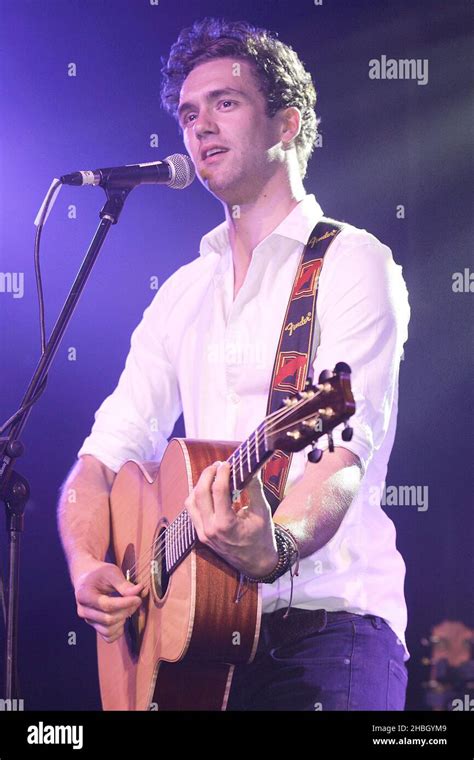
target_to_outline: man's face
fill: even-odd
[[[245,61],[228,58],[218,58],[199,65],[192,70],[185,80],[181,89],[178,113],[186,148],[195,165],[199,179],[206,188],[227,205],[251,203],[259,194],[266,181],[275,173],[279,165],[275,158],[275,147],[280,142],[278,117],[269,118],[266,114],[266,104],[250,64]],[[207,155],[212,148],[223,148],[225,152]]]

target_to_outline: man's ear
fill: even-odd
[[[296,106],[284,108],[281,113],[281,130],[280,134],[282,143],[284,148],[293,147],[293,141],[299,134],[301,130],[301,112]]]

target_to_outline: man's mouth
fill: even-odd
[[[220,156],[224,153],[228,152],[227,148],[217,146],[207,148],[201,152],[201,159],[204,164],[213,163],[218,160]]]

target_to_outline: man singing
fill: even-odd
[[[178,416],[183,413],[188,438],[244,441],[265,416],[273,365],[287,304],[303,250],[323,212],[314,195],[306,193],[303,181],[317,135],[316,94],[311,77],[294,51],[269,32],[246,24],[206,19],[181,32],[163,69],[162,102],[167,111],[178,120],[185,146],[203,186],[222,203],[226,221],[202,237],[199,256],[178,270],[162,285],[133,334],[125,368],[113,393],[102,404],[65,485],[59,508],[59,527],[76,595],[78,613],[109,643],[123,635],[126,618],[140,606],[143,586],[128,582],[118,567],[104,561],[109,542],[109,493],[116,473],[127,459],[160,461]],[[373,495],[382,492],[396,427],[399,366],[409,318],[407,294],[400,267],[394,263],[390,249],[365,230],[344,223],[327,250],[320,276],[315,314],[319,339],[311,375],[315,378],[341,360],[350,365],[356,408],[351,442],[343,439],[339,427],[334,432],[334,452],[325,451],[319,463],[309,462],[305,451],[293,455],[284,495],[273,518],[259,480],[254,484],[245,518],[231,508],[228,463],[217,463],[205,468],[185,504],[201,541],[253,582],[262,579],[263,611],[258,653],[252,663],[236,666],[227,706],[228,710],[403,710],[406,686],[404,563],[396,548],[394,526]],[[275,536],[275,522],[288,527],[301,557],[288,618],[282,618],[290,603],[291,571],[281,560],[281,547]],[[293,617],[292,635],[281,641],[281,629]],[[69,504],[65,493],[75,488],[76,504]]]

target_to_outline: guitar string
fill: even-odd
[[[150,548],[129,570],[130,575],[136,571],[138,565],[139,563],[142,567],[135,580],[138,584],[141,580],[145,581],[149,574],[149,563],[152,556],[154,563],[158,561],[166,550],[166,533],[168,529],[167,527],[152,543]],[[180,539],[184,536],[188,529],[186,525],[176,529],[175,540],[178,544]],[[303,419],[308,419],[315,416],[313,411],[312,413]],[[281,432],[285,429],[280,429],[272,432]],[[155,554],[155,549],[161,545],[161,546]],[[192,528],[195,530],[194,526],[191,521]],[[190,521],[189,513],[187,513]]]
[[[139,558],[128,570],[130,576],[136,571],[138,564],[147,566],[158,544],[165,544],[166,538],[166,533],[171,526],[170,524],[155,540],[146,554]],[[266,417],[263,424],[270,420],[272,423],[279,422],[284,415],[291,412],[307,403],[308,399],[303,399],[293,406],[277,410]],[[187,530],[187,527],[176,529],[175,540],[179,541]],[[148,576],[149,569],[142,571],[137,575],[136,582],[141,582],[137,579],[142,575]],[[274,433],[283,432],[284,428],[276,429],[266,431]],[[261,424],[256,430],[257,436],[257,441],[259,441]],[[314,417],[315,412],[313,412],[301,421]],[[250,444],[250,452],[253,454],[256,448],[252,448],[254,444]],[[318,391],[311,399],[322,393],[322,391]],[[155,561],[162,553],[162,551],[154,557]],[[229,459],[232,459],[234,452],[226,461],[230,463]]]

